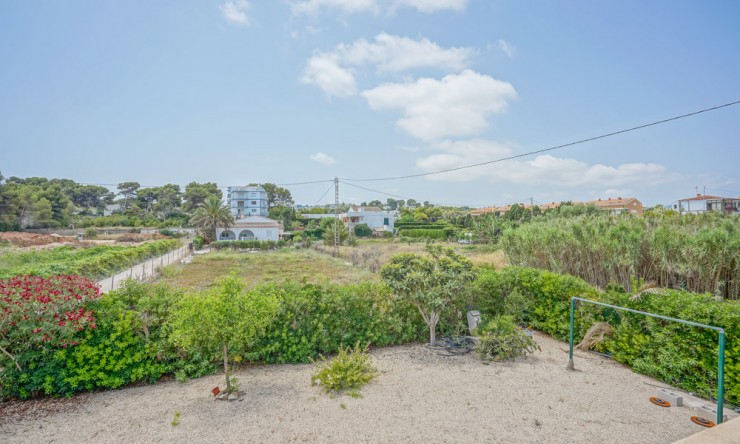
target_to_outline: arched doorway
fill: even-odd
[[[220,234],[219,239],[220,240],[235,240],[236,238],[235,233],[229,230],[225,230]]]
[[[255,237],[253,232],[249,230],[244,230],[240,232],[239,236],[239,240],[253,240],[256,238]]]

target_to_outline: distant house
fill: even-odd
[[[614,199],[610,198],[606,199],[601,199],[584,202],[588,205],[594,205],[600,208],[608,211],[613,214],[619,214],[626,213],[636,215],[643,215],[643,204],[637,199],[633,197],[625,198],[619,197]]]
[[[220,241],[237,240],[241,240],[278,241],[280,233],[280,224],[276,221],[265,217],[257,216],[249,216],[238,220],[228,228],[222,227],[216,229],[216,239]]]
[[[643,205],[637,198],[624,198],[620,197],[618,198],[599,199],[586,202],[570,202],[574,205],[594,205],[613,214],[627,213],[637,215],[643,215]],[[496,206],[478,209],[468,212],[472,216],[479,216],[492,213],[499,215],[506,214],[515,205],[527,209],[531,209],[532,205],[523,203],[501,206]],[[542,212],[559,207],[563,203],[557,202],[536,205]]]
[[[698,214],[711,211],[718,212],[722,212],[730,214],[740,214],[740,198],[731,198],[698,194],[694,197],[678,200],[677,209],[682,214]]]
[[[266,191],[261,186],[229,186],[227,189],[227,206],[229,207],[234,218],[238,220],[250,216],[259,216],[266,217],[268,214],[268,200]]]
[[[103,215],[105,216],[109,216],[115,213],[115,212],[119,212],[123,210],[121,204],[107,204],[103,210]]]
[[[397,215],[396,211],[386,211],[378,207],[372,206],[351,206],[347,212],[341,215],[344,223],[350,231],[357,225],[361,224],[365,224],[375,232],[386,231],[393,232],[394,228],[394,222]]]

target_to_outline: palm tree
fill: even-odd
[[[209,196],[203,203],[199,204],[188,222],[198,228],[203,232],[205,239],[209,242],[215,239],[216,228],[220,226],[227,227],[234,223],[234,218],[230,211],[229,207],[223,204],[221,200],[214,196]]]

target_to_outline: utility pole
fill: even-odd
[[[335,258],[339,256],[340,235],[340,231],[339,204],[339,182],[336,176],[334,180],[335,190],[335,212],[334,235],[334,252]]]

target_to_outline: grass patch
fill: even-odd
[[[243,253],[224,250],[203,255],[195,255],[191,264],[172,265],[169,270],[156,281],[182,288],[204,289],[212,285],[215,280],[234,271],[250,287],[265,283],[283,283],[291,281],[307,283],[324,283],[329,281],[339,284],[357,284],[362,282],[379,280],[378,276],[365,270],[352,267],[340,260],[311,250],[299,250],[286,248],[280,250],[249,253]]]

